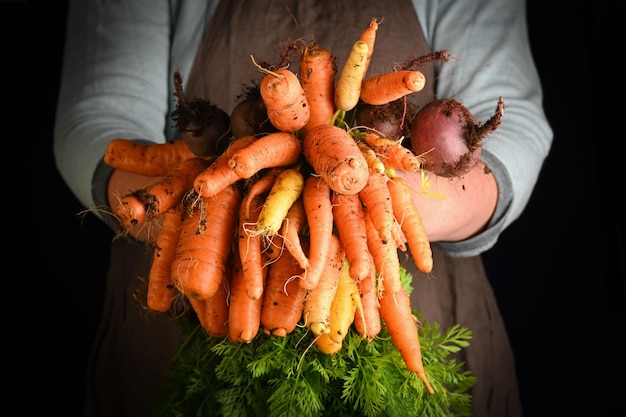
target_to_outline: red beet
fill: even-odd
[[[477,164],[481,156],[483,139],[500,125],[504,110],[503,98],[499,97],[495,114],[485,123],[479,123],[466,107],[455,99],[447,98],[435,100],[422,108],[416,115],[411,124],[410,140],[414,152],[418,155],[423,155],[425,169],[439,176],[448,177],[456,177],[466,174]]]
[[[409,122],[411,115],[412,107],[404,100],[400,99],[381,105],[371,105],[361,102],[358,105],[355,110],[355,121],[356,125],[363,126],[373,129],[390,139],[398,139],[409,136]]]

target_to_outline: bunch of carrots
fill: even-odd
[[[396,71],[365,78],[374,47],[378,23],[374,18],[353,46],[335,84],[336,62],[329,51],[312,42],[301,49],[299,74],[285,68],[271,70],[259,67],[264,73],[259,87],[269,120],[277,131],[231,138],[229,146],[218,155],[198,156],[182,140],[149,146],[121,138],[111,141],[105,153],[105,162],[112,167],[155,177],[147,186],[121,197],[115,211],[121,225],[128,229],[160,221],[147,288],[147,305],[153,311],[168,312],[176,296],[186,297],[208,335],[246,343],[252,341],[260,331],[280,337],[290,333],[301,322],[313,333],[318,350],[331,355],[341,349],[343,339],[352,325],[363,338],[374,339],[384,323],[407,366],[423,380],[429,393],[434,392],[424,371],[417,325],[406,290],[402,285],[398,250],[410,251],[419,269],[428,274],[433,266],[431,247],[408,185],[393,173],[395,168],[419,173],[422,169],[420,158],[400,143],[366,127],[350,127],[344,117],[360,101],[378,106],[422,90],[425,79],[420,71]]]

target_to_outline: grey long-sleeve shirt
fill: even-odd
[[[112,138],[129,138],[160,143],[175,139],[176,131],[170,115],[176,104],[172,89],[172,74],[178,69],[186,80],[203,36],[219,1],[144,0],[110,1],[71,0],[66,45],[54,136],[54,150],[57,166],[64,180],[85,208],[105,203],[105,193],[109,170],[101,161],[106,147]],[[507,107],[502,124],[484,143],[483,159],[493,171],[499,187],[499,197],[496,212],[488,228],[478,235],[461,242],[436,242],[452,256],[470,256],[478,254],[493,246],[501,232],[522,213],[529,199],[552,141],[552,131],[543,112],[541,84],[532,58],[527,34],[525,2],[521,0],[414,0],[415,9],[432,50],[445,50],[463,59],[443,65],[438,78],[436,94],[440,97],[454,97],[463,102],[478,120],[485,121],[494,113],[497,97],[503,96]],[[215,103],[228,112],[233,108],[236,97],[230,101]]]

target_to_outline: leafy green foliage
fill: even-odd
[[[335,355],[322,354],[315,345],[313,335],[302,325],[284,338],[261,333],[250,343],[233,343],[226,340],[207,337],[199,325],[183,324],[188,337],[174,359],[169,385],[162,396],[156,417],[231,416],[303,417],[324,416],[425,416],[469,416],[471,411],[471,400],[467,390],[475,384],[475,378],[450,356],[468,346],[472,332],[456,325],[441,334],[439,326],[421,322],[420,335],[425,370],[435,393],[429,395],[422,381],[408,370],[384,328],[377,338],[372,341],[363,340],[354,329],[346,336],[342,349]]]

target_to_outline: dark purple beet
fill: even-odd
[[[447,98],[439,99],[425,105],[416,115],[411,124],[410,140],[414,152],[418,155],[423,155],[425,169],[439,176],[448,177],[457,177],[465,174],[473,168],[481,158],[483,139],[500,125],[504,110],[503,98],[499,97],[495,114],[484,124],[479,123],[466,107],[455,99]]]
[[[409,126],[410,115],[407,115],[407,110],[404,100],[397,100],[383,105],[372,105],[360,102],[355,110],[355,123],[359,126],[365,126],[378,132],[384,136],[391,139],[397,139],[408,136],[410,131]]]

